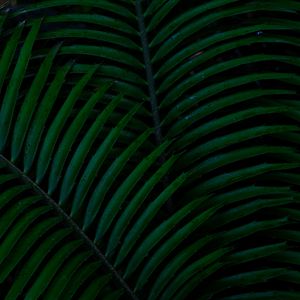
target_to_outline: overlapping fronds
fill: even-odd
[[[201,1],[131,0],[49,0],[3,8],[0,21],[0,289],[3,299],[120,299],[265,299],[300,299],[299,244],[300,197],[299,190],[299,91],[300,3],[294,0],[259,1],[219,0]]]

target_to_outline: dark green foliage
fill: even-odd
[[[299,146],[300,116],[299,94],[300,2],[295,0],[209,0],[205,1],[163,0],[48,0],[2,7],[0,18],[0,299],[150,299],[221,299],[225,300],[256,299],[300,299],[299,208],[300,162]]]

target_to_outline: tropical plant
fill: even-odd
[[[300,2],[295,0],[168,0],[48,0],[2,7],[0,18],[0,285],[1,299],[162,299],[212,299],[233,300],[300,299],[299,166],[300,117],[299,92]]]

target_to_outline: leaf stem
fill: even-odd
[[[118,272],[110,263],[93,242],[83,231],[73,220],[69,215],[65,213],[63,209],[59,206],[55,200],[54,200],[38,185],[27,175],[1,154],[0,155],[0,160],[4,162],[7,166],[10,171],[16,174],[21,178],[23,182],[31,186],[34,191],[38,194],[42,196],[46,201],[57,213],[61,215],[68,225],[72,227],[75,232],[87,245],[94,253],[104,264],[110,271],[114,276],[119,283],[125,290],[131,298],[135,300],[139,300],[139,299],[120,275]]]
[[[144,20],[142,9],[141,0],[136,0],[136,11],[141,38],[146,73],[148,83],[148,87],[151,106],[154,125],[156,142],[159,146],[163,140],[161,131],[159,109],[158,109],[156,93],[155,84],[153,73],[150,56],[150,52],[149,48],[147,35]]]
[[[152,115],[154,125],[155,139],[158,146],[163,142],[163,139],[161,127],[161,123],[156,93],[155,83],[151,61],[150,56],[150,52],[147,34],[145,26],[144,17],[143,13],[142,8],[141,0],[136,0],[136,11],[140,33],[144,59],[147,80],[150,100],[151,105]],[[173,204],[171,198],[167,203],[168,212],[172,212],[173,208]],[[165,153],[162,153],[159,163],[162,165],[166,160]],[[163,180],[163,184],[165,187],[168,186],[169,180],[168,176],[165,176]]]

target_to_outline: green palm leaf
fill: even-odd
[[[200,1],[84,0],[19,1],[10,8],[3,5],[0,11],[0,289],[2,299],[179,299],[299,299],[299,166],[299,57],[300,3],[294,0],[259,1],[220,0]]]

